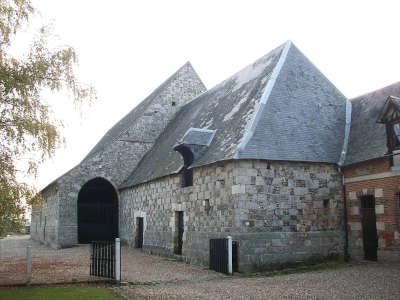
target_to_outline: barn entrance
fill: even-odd
[[[362,225],[363,241],[364,255],[364,259],[376,261],[377,259],[378,238],[377,233],[376,223],[375,206],[375,199],[373,195],[369,195],[361,197],[361,207]]]
[[[106,241],[112,240],[118,237],[118,196],[116,190],[110,182],[102,178],[94,178],[83,185],[78,195],[78,239],[79,243],[87,243],[93,241]]]

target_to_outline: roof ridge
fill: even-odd
[[[103,139],[115,126],[126,118],[130,115],[142,105],[144,106],[140,109],[147,109],[148,105],[149,107],[153,101],[156,94],[161,92],[185,67],[190,67],[191,72],[195,73],[196,77],[200,80],[201,84],[205,87],[204,83],[202,81],[190,62],[188,61],[180,67],[171,75],[166,79],[140,102],[134,107],[130,111],[111,127],[94,147],[90,151],[83,159],[82,162],[102,150],[106,148],[109,144],[114,142],[119,139],[128,131],[132,124],[127,124],[127,127],[124,127],[119,133],[114,136],[112,136],[110,141],[106,144],[102,145],[96,149],[96,148]]]
[[[351,101],[359,99],[364,98],[367,96],[369,96],[375,93],[395,86],[400,86],[400,81],[398,81],[391,84],[387,85],[382,88],[376,89],[372,91],[364,93],[355,97],[353,97],[350,99],[349,100]]]
[[[239,152],[244,149],[254,134],[255,129],[257,126],[260,118],[266,106],[266,104],[275,84],[275,83],[286,60],[288,53],[293,43],[289,40],[284,43],[284,47],[280,55],[280,57],[272,72],[271,76],[266,85],[255,112],[250,126],[244,134],[241,141],[236,148],[233,155],[233,159],[238,159],[240,154]]]
[[[144,99],[141,103],[145,101],[147,99],[152,99],[146,105],[146,110],[149,105],[154,101],[154,97],[152,98],[152,96],[160,92],[169,83],[175,78],[176,78],[179,73],[187,66],[191,68],[192,71],[194,71],[199,80],[201,78],[198,76],[189,60],[176,71],[165,80],[155,89]],[[113,138],[112,142],[113,142],[120,139],[126,132],[128,132],[132,125],[133,124],[130,124],[124,129],[115,137]],[[139,105],[141,104],[139,103],[134,109]],[[200,80],[203,85],[205,84]]]

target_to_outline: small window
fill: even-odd
[[[395,195],[395,207],[399,208],[400,210],[400,192],[397,192]]]
[[[171,104],[172,106],[176,106],[176,102],[174,101],[172,101]]]
[[[398,123],[396,124],[394,124],[393,127],[394,133],[397,139],[397,141],[400,141],[400,124]]]
[[[391,152],[395,150],[400,149],[400,124],[396,123],[397,124],[386,124],[387,140],[387,145],[389,152]]]
[[[210,203],[209,199],[205,199],[207,200],[204,200],[204,210],[206,215],[209,215],[211,207],[210,208]]]
[[[329,204],[330,200],[328,199],[324,199],[323,202],[323,207],[326,208],[324,209],[329,208]]]

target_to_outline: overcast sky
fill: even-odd
[[[65,95],[45,94],[46,99],[53,103],[55,117],[62,120],[65,126],[62,131],[66,139],[65,147],[58,149],[54,158],[42,166],[35,184],[40,189],[80,162],[107,130],[149,94],[169,76],[187,61],[191,62],[206,86],[210,88],[287,40],[292,40],[297,47],[349,98],[380,88],[400,80],[399,1],[254,1],[223,1],[219,0],[207,1],[172,1],[131,1],[37,0],[33,3],[39,11],[42,22],[53,23],[57,43],[73,46],[79,55],[78,75],[84,82],[92,84],[97,90],[98,100],[92,107],[83,109],[81,113],[72,106]]]

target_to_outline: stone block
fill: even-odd
[[[378,205],[375,205],[375,213],[378,214],[384,214],[384,205],[382,204]]]
[[[281,239],[272,239],[271,241],[271,245],[274,247],[280,247],[284,246],[284,245]]]
[[[381,188],[376,188],[374,191],[374,196],[377,198],[383,197],[383,189]]]
[[[350,209],[350,214],[353,215],[358,215],[360,214],[359,207],[357,206],[352,206]]]
[[[385,223],[383,222],[376,222],[376,226],[377,230],[381,231],[385,230]]]
[[[349,226],[350,226],[352,231],[356,231],[361,230],[362,227],[360,222],[349,222]]]
[[[241,185],[239,184],[237,185],[232,185],[232,194],[241,194],[245,193],[245,185]]]

